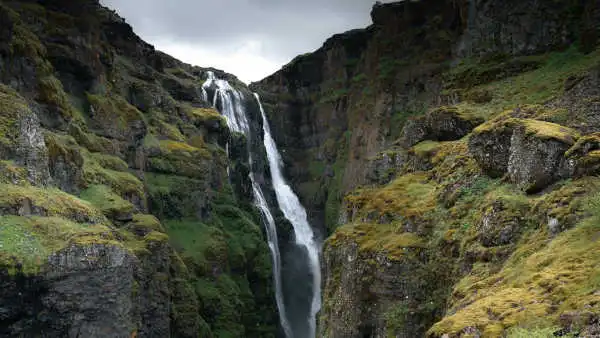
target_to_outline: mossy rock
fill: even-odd
[[[185,110],[187,117],[191,123],[199,127],[204,126],[214,131],[219,131],[227,128],[227,124],[225,118],[216,110],[212,108],[193,108]]]
[[[423,173],[415,173],[401,176],[384,187],[378,188],[368,188],[358,189],[346,197],[346,207],[351,216],[351,220],[358,219],[368,219],[372,221],[382,221],[382,223],[389,223],[394,220],[402,221],[420,219],[435,208],[436,204],[435,195],[435,188],[433,184],[428,181],[428,176]]]
[[[106,219],[100,210],[96,209],[93,205],[74,196],[53,188],[47,189],[25,186],[17,186],[9,184],[2,184],[0,187],[3,192],[0,198],[0,210],[2,210],[2,214],[26,216],[32,215],[43,216],[55,216],[70,219],[74,221],[88,223],[106,223]]]
[[[122,154],[124,145],[120,142],[116,140],[103,137],[86,131],[80,126],[76,124],[69,124],[68,134],[76,140],[78,144],[92,152],[96,152],[120,157]]]
[[[588,200],[597,193],[600,188],[600,181],[595,177],[584,177],[579,179],[569,180],[557,183],[555,187],[549,192],[537,198],[533,206],[532,210],[539,219],[539,223],[547,226],[549,232],[554,235],[573,227],[587,215]]]
[[[510,180],[528,193],[536,192],[561,179],[566,179],[572,177],[575,169],[572,163],[564,155],[579,137],[579,134],[571,129],[552,123],[528,119],[509,121],[507,123],[516,124],[514,133],[511,139],[511,150],[507,169]]]
[[[155,216],[147,214],[134,214],[132,220],[124,228],[138,236],[145,236],[152,232],[160,232],[165,233],[165,230],[161,223]]]
[[[104,96],[89,94],[86,96],[90,106],[90,117],[95,127],[99,128],[98,132],[100,132],[105,136],[125,141],[133,139],[141,139],[146,132],[146,124],[143,114],[136,108],[119,96],[114,95]]]
[[[579,177],[581,176],[592,175],[600,170],[600,134],[597,133],[586,135],[581,137],[565,154],[568,159],[575,162],[575,175]]]
[[[418,143],[426,140],[435,141],[451,141],[460,139],[469,133],[477,126],[485,121],[475,113],[460,106],[452,106],[450,107],[439,107],[429,112],[424,116],[417,117],[409,120],[404,127],[401,135],[400,142],[404,147],[412,147]]]
[[[102,185],[92,185],[81,192],[81,198],[89,202],[100,210],[110,219],[117,222],[126,222],[133,219],[134,206],[130,202],[123,199],[112,191],[109,187]]]
[[[528,214],[531,207],[525,195],[513,194],[506,190],[498,189],[485,196],[485,203],[481,208],[479,213],[480,217],[476,225],[477,237],[480,243],[485,247],[490,247],[514,244],[517,242],[523,232],[530,226],[531,220]]]
[[[426,248],[426,240],[413,233],[403,232],[402,228],[389,224],[375,224],[359,223],[357,224],[349,224],[339,227],[331,237],[327,241],[327,245],[334,246],[346,246],[350,243],[354,243],[358,244],[360,252],[364,254],[374,253],[383,254],[391,260],[399,260],[407,254],[412,254],[412,250]]]
[[[84,159],[83,170],[83,178],[86,184],[96,184],[107,185],[121,196],[134,202],[139,201],[144,199],[145,194],[142,182],[130,172],[115,170],[105,167],[101,162],[116,164],[119,169],[124,168],[123,163],[117,160],[113,157],[109,155],[93,154],[84,149],[81,150]],[[100,161],[96,160],[100,157]]]
[[[70,137],[64,135],[47,132],[45,134],[45,143],[48,149],[49,169],[54,184],[62,190],[72,193],[76,193],[84,186],[83,173],[84,158],[80,149],[75,140]]]
[[[210,192],[207,181],[172,175],[168,175],[153,173],[146,173],[145,178],[148,194],[148,201],[150,210],[161,219],[167,218],[174,219],[178,219],[187,217],[204,216],[208,213]]]
[[[214,168],[214,164],[210,161],[213,157],[211,151],[206,148],[199,148],[185,142],[180,142],[169,140],[162,140],[150,145],[150,139],[145,141],[146,147],[154,147],[158,146],[158,148],[153,148],[159,153],[150,152],[147,162],[147,170],[160,173],[177,175],[195,178],[205,178],[211,175],[211,172]],[[203,146],[203,142],[196,142],[196,146]]]
[[[0,84],[0,155],[3,158],[13,157],[19,132],[18,124],[21,117],[31,113],[28,105],[24,98],[12,89],[4,85]]]
[[[86,149],[80,146],[74,138],[68,135],[47,132],[45,138],[48,145],[50,157],[51,169],[55,178],[62,174],[66,173],[67,177],[61,180],[75,186],[79,189],[84,189],[91,185],[104,185],[108,186],[120,196],[135,203],[143,200],[145,195],[143,184],[140,180],[129,172],[127,164],[121,159],[113,155],[98,153],[92,153]]]
[[[0,184],[24,185],[28,184],[28,173],[26,168],[17,165],[12,161],[0,160]]]
[[[112,237],[110,228],[100,224],[94,225],[82,223],[77,223],[67,219],[58,217],[46,217],[0,216],[0,268],[8,269],[10,273],[36,274],[43,270],[49,255],[62,249],[73,243],[80,243],[84,238],[93,239],[94,244],[106,241],[118,242]]]
[[[508,173],[512,182],[518,185],[527,192],[536,192],[561,179],[573,176],[575,168],[564,156],[568,149],[579,139],[580,135],[572,129],[553,123],[531,119],[514,118],[509,115],[503,115],[476,128],[469,140],[469,149],[480,166],[487,174],[493,177],[498,177]]]
[[[484,336],[495,337],[502,337],[505,330],[515,326],[536,327],[545,327],[558,326],[561,315],[578,309],[586,309],[595,313],[600,313],[599,303],[597,265],[600,260],[598,242],[593,239],[598,230],[596,217],[583,222],[575,228],[559,235],[553,241],[548,241],[547,233],[543,230],[530,233],[508,260],[499,272],[458,283],[461,287],[461,292],[456,292],[448,314],[431,328],[428,335],[432,337],[440,337],[446,334],[450,336],[460,336],[469,328],[474,328]]]

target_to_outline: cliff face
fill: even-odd
[[[208,69],[192,67],[155,50],[133,33],[132,28],[114,13],[93,0],[74,1],[3,1],[0,5],[0,184],[0,336],[97,337],[273,337],[277,329],[269,252],[247,182],[238,178],[247,176],[247,163],[228,160],[224,144],[235,143],[222,117],[204,101],[201,87]],[[253,97],[233,76],[214,70],[220,76]],[[231,168],[231,182],[227,175],[227,167]]]
[[[597,87],[599,8],[595,1],[448,1],[424,0],[375,5],[372,12],[373,26],[331,37],[318,51],[298,57],[274,75],[250,86],[262,95],[274,133],[289,169],[287,173],[311,215],[313,223],[328,237],[323,250],[323,303],[319,332],[322,337],[385,337],[532,336],[556,332],[596,335],[598,317],[595,302],[597,285],[583,281],[595,275],[590,268],[598,260],[591,252],[575,265],[567,263],[585,250],[597,250],[597,244],[587,236],[597,230],[595,204],[598,183],[594,175],[598,167],[593,159],[598,129]]]

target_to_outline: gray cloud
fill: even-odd
[[[282,65],[298,54],[312,51],[320,46],[328,36],[354,28],[366,27],[370,22],[370,9],[374,2],[370,0],[199,0],[102,0],[103,4],[114,9],[130,23],[138,34],[161,49],[168,49],[178,45],[192,47],[197,51],[195,58],[202,58],[203,51],[207,54],[223,55],[223,60],[228,60],[231,53],[249,53],[247,67],[261,67],[253,64],[252,60],[259,58],[266,63]],[[228,66],[232,61],[223,61],[223,64],[199,64],[207,60],[183,60],[203,66],[214,66],[229,71]],[[253,69],[255,75],[235,74],[246,80],[258,80],[258,69]],[[254,46],[250,52],[241,47],[250,44]],[[242,58],[238,56],[235,62],[239,63]],[[216,57],[212,57],[217,63],[221,63]],[[239,64],[233,68],[240,68]]]

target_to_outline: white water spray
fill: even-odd
[[[306,211],[291,188],[286,182],[282,173],[282,161],[275,142],[272,137],[267,119],[259,95],[255,93],[255,97],[258,102],[262,116],[264,137],[264,143],[266,150],[269,163],[273,186],[280,208],[284,215],[292,224],[294,231],[297,245],[305,247],[308,253],[309,263],[313,279],[313,293],[310,317],[308,318],[310,327],[310,338],[314,338],[316,329],[316,316],[320,309],[321,305],[320,293],[321,275],[319,260],[319,247],[307,217]]]

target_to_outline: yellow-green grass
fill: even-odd
[[[59,217],[33,217],[11,216],[0,216],[0,267],[7,268],[11,274],[20,271],[26,274],[38,273],[47,260],[49,255],[64,248],[70,243],[79,243],[86,238],[95,238],[97,243],[105,242],[113,239],[109,228],[102,224],[93,225],[82,223],[78,223]]]

